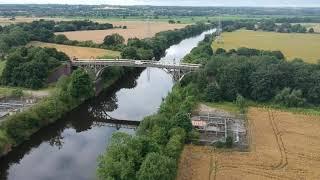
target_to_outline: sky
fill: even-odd
[[[121,5],[150,5],[163,6],[161,5],[168,6],[252,6],[275,7],[281,6],[292,7],[320,7],[320,0],[0,0],[0,4],[59,4],[98,4]]]

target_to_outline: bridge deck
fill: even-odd
[[[165,68],[170,69],[191,70],[195,70],[199,69],[201,65],[199,64],[181,63],[177,64],[171,63],[166,63],[158,61],[142,60],[118,59],[120,60],[108,59],[77,59],[72,61],[72,65],[75,66],[91,66],[89,65],[96,66],[111,66],[132,67],[146,67]]]

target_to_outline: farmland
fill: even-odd
[[[112,58],[114,58],[120,56],[120,52],[102,49],[94,48],[82,47],[63,45],[49,43],[37,42],[32,42],[28,44],[30,45],[28,46],[44,47],[55,48],[59,51],[61,51],[65,53],[70,57],[84,58],[88,58],[95,57],[95,58],[105,56]]]
[[[312,63],[316,63],[318,59],[320,59],[319,49],[320,49],[320,34],[298,34],[292,33],[288,34],[284,33],[266,32],[241,30],[233,32],[227,32],[222,34],[223,38],[223,43],[218,44],[214,42],[212,47],[215,49],[220,47],[228,50],[243,47],[259,49],[268,50],[281,50],[289,61],[295,58],[301,58],[308,62]]]
[[[121,35],[127,40],[130,38],[135,38],[135,37],[140,39],[148,37],[152,37],[157,33],[162,31],[171,30],[182,28],[186,26],[186,24],[170,24],[166,22],[150,22],[150,28],[148,28],[148,26],[147,22],[141,21],[124,21],[122,22],[113,22],[114,27],[115,26],[127,26],[127,29],[114,29],[104,30],[82,31],[67,32],[59,33],[55,33],[58,34],[63,34],[67,36],[70,40],[75,40],[82,41],[91,40],[97,43],[101,43],[105,37],[105,36],[117,33]]]
[[[181,157],[178,176],[178,180],[184,180],[191,179],[195,180],[210,179],[217,179],[221,180],[226,179],[291,179],[317,179],[320,175],[319,169],[320,167],[320,140],[319,142],[320,133],[318,130],[320,127],[320,116],[310,116],[278,111],[270,109],[250,108],[248,114],[249,128],[251,143],[249,152],[239,152],[218,150],[213,148],[196,146],[190,145],[186,146]]]

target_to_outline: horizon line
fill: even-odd
[[[220,5],[213,5],[199,6],[195,6],[181,5],[183,6],[177,5],[151,5],[147,4],[135,5],[125,5],[107,4],[83,4],[65,3],[1,3],[0,1],[0,5],[60,5],[79,6],[115,6],[134,7],[141,6],[160,7],[219,7],[224,8],[222,7],[235,8],[320,8],[320,3],[319,6],[288,6],[282,5],[276,6],[278,5],[260,6],[252,6],[248,5],[244,6],[240,5],[236,6]]]

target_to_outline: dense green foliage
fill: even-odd
[[[96,44],[91,41],[85,42],[71,41],[67,39],[64,35],[55,35],[54,32],[68,31],[85,30],[104,29],[108,29],[113,28],[113,25],[108,23],[102,24],[98,24],[98,23],[86,20],[80,21],[60,21],[60,22],[40,20],[41,21],[34,21],[30,23],[22,23],[14,24],[2,27],[1,26],[0,33],[0,56],[4,56],[13,47],[22,46],[27,44],[28,42],[33,41],[51,42],[55,43],[73,45],[86,46],[90,45],[91,46],[96,46]]]
[[[192,128],[191,121],[187,113],[191,110],[195,103],[195,97],[192,95],[193,87],[182,87],[176,86],[162,104],[158,114],[145,118],[141,123],[138,129],[136,137],[122,133],[115,133],[112,138],[111,142],[105,154],[99,158],[98,168],[97,172],[100,179],[139,179],[137,180],[153,179],[174,180],[176,176],[177,161],[182,150],[186,139],[190,136]]]
[[[5,67],[2,74],[2,84],[12,86],[17,86],[30,88],[37,89],[43,87],[45,84],[50,71],[59,66],[63,61],[67,61],[69,60],[68,56],[61,52],[59,52],[55,49],[49,48],[37,48],[33,47],[29,48],[22,47],[17,49],[8,55]]]
[[[103,42],[100,46],[100,47],[108,49],[117,50],[121,51],[125,45],[124,44],[125,40],[122,36],[117,33],[113,34],[112,34],[105,37]]]
[[[291,19],[287,19],[283,18],[285,19],[273,19],[253,20],[232,21],[224,21],[222,22],[223,26],[223,30],[229,32],[244,28],[248,30],[253,30],[272,31],[282,33],[314,33],[314,30],[308,31],[306,27],[305,27],[300,24],[291,24],[291,22],[296,22]],[[296,21],[299,22],[304,22],[302,18],[301,21]]]
[[[2,154],[6,146],[15,146],[21,143],[29,138],[33,134],[43,127],[48,125],[54,122],[67,112],[74,108],[83,102],[85,99],[90,97],[93,93],[93,89],[85,88],[81,90],[81,95],[72,93],[79,91],[78,87],[93,87],[92,82],[88,75],[81,70],[77,70],[69,77],[61,78],[57,85],[56,91],[53,95],[49,97],[44,99],[31,108],[26,111],[10,116],[1,124],[0,129],[0,154]]]
[[[185,59],[189,62],[196,62],[204,64],[204,68],[189,79],[197,85],[198,89],[202,90],[202,99],[210,102],[223,100],[230,101],[236,101],[238,93],[247,99],[260,102],[266,102],[275,101],[285,106],[294,107],[306,105],[320,105],[320,64],[309,64],[297,59],[292,61],[285,61],[283,55],[280,51],[262,51],[253,49],[241,48],[240,49],[227,51],[220,50],[212,56],[204,51],[194,51]],[[208,56],[210,57],[199,62],[199,59],[193,57]],[[205,46],[201,44],[198,48]],[[201,53],[206,53],[202,55]]]
[[[64,32],[71,31],[88,30],[99,30],[112,29],[113,27],[113,25],[109,23],[99,23],[87,20],[80,20],[82,21],[77,20],[79,21],[65,21],[55,22],[49,21],[54,24],[54,26],[52,30],[55,32]]]

